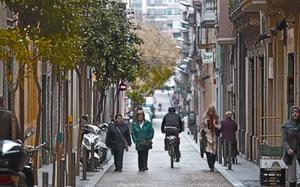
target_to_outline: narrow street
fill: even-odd
[[[168,186],[172,187],[177,186],[218,186],[227,187],[231,186],[219,173],[215,172],[213,173],[209,172],[207,165],[206,160],[200,158],[199,154],[182,133],[181,138],[181,151],[182,157],[180,163],[175,163],[174,169],[170,168],[170,162],[168,154],[164,150],[164,143],[163,145],[164,136],[160,131],[160,126],[163,114],[167,111],[167,107],[162,108],[165,112],[157,113],[157,118],[153,120],[153,125],[155,129],[155,134],[153,142],[153,148],[149,153],[148,166],[149,170],[145,172],[138,172],[137,154],[133,145],[128,152],[125,152],[124,158],[123,171],[122,173],[114,172],[114,166],[112,166],[99,182],[96,186],[159,186],[164,187]],[[168,98],[168,94],[159,94],[160,101],[164,105],[167,105]]]

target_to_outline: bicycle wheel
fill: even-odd
[[[170,156],[171,168],[175,167],[174,166],[174,146],[173,143],[170,147]]]

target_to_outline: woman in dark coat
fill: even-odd
[[[110,125],[108,128],[106,139],[106,145],[111,149],[114,156],[115,172],[122,172],[123,160],[124,149],[128,146],[131,146],[130,130],[127,124],[123,123],[122,115],[118,113],[115,117],[116,122]]]
[[[233,158],[237,156],[238,152],[237,149],[237,145],[236,134],[235,134],[238,129],[238,127],[236,123],[232,118],[232,113],[231,111],[227,111],[225,114],[225,119],[221,121],[221,131],[222,137],[221,135],[222,144],[226,143],[225,142],[229,143],[230,142],[232,146],[232,154],[231,154]]]
[[[136,145],[136,149],[138,153],[138,163],[139,171],[143,171],[148,170],[148,155],[149,149],[153,148],[152,147],[152,140],[154,136],[154,130],[150,121],[145,120],[145,115],[143,111],[142,110],[138,110],[136,114],[136,120],[132,125],[132,137],[133,141]]]
[[[283,123],[282,128],[282,138],[284,150],[284,155],[283,160],[286,164],[288,166],[289,180],[290,187],[296,187],[297,180],[296,159],[300,162],[300,146],[299,148],[300,140],[300,108],[295,106],[291,108],[291,118],[287,121]]]

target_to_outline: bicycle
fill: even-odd
[[[175,145],[177,142],[177,137],[175,136],[170,135],[172,136],[167,136],[166,139],[167,139],[168,153],[170,157],[170,160],[171,168],[174,168],[174,160],[176,157],[174,149]]]

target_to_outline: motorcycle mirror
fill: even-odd
[[[34,127],[32,127],[27,129],[26,128],[24,135],[25,133],[25,139],[26,139],[34,134],[36,130]]]
[[[88,117],[89,119],[88,114],[84,115],[82,117],[83,121],[84,119],[87,123],[88,121]]]

